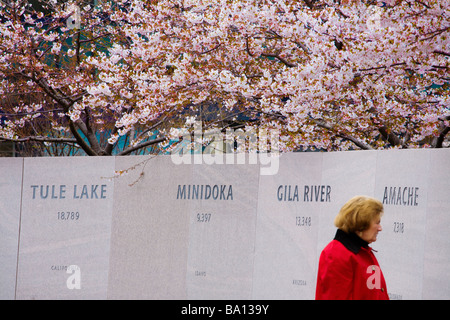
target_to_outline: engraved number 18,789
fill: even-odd
[[[58,220],[77,220],[81,217],[80,216],[79,212],[67,212],[62,211],[58,212]]]

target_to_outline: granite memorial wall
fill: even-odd
[[[23,160],[14,158],[4,158],[0,160],[0,299],[15,299],[15,293],[19,235],[20,211],[22,182]]]
[[[342,205],[354,195],[363,194],[375,197],[383,202],[385,210],[381,223],[383,227],[377,242],[372,244],[386,279],[389,294],[392,299],[450,299],[450,274],[446,272],[450,263],[450,149],[423,150],[403,150],[281,154],[277,170],[263,175],[259,164],[239,163],[208,164],[197,161],[187,164],[176,162],[169,156],[39,158],[0,158],[0,298],[5,299],[314,299],[317,267],[320,252],[333,237],[336,230],[332,221]]]
[[[113,158],[98,159],[86,157],[70,157],[68,158],[25,158],[22,185],[22,200],[20,218],[16,289],[16,299],[97,299],[106,298],[108,281],[112,211],[113,207],[114,182],[106,178],[113,175],[115,162]]]

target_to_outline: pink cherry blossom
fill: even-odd
[[[252,127],[279,130],[282,151],[308,148],[330,150],[433,147],[448,147],[447,135],[449,131],[450,7],[448,1],[301,1],[271,0],[263,2],[252,0],[227,1],[207,0],[146,1],[128,0],[112,5],[105,0],[92,8],[79,1],[81,29],[67,27],[65,21],[73,11],[58,2],[49,2],[52,16],[35,13],[25,0],[1,5],[0,42],[0,82],[2,122],[0,128],[0,140],[20,141],[37,136],[59,137],[55,143],[74,144],[89,155],[124,154],[162,142],[187,123],[177,119],[201,115],[207,103],[219,109],[203,117],[210,126],[227,126],[227,119],[252,119]],[[37,132],[38,122],[50,123],[43,132]],[[158,130],[158,137],[150,138],[146,133]],[[127,142],[119,151],[118,139]]]

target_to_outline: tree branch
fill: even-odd
[[[432,146],[435,148],[442,148],[443,146],[443,142],[445,138],[445,137],[450,131],[450,126],[447,126],[444,121],[449,121],[450,119],[450,115],[449,115],[443,118],[440,118],[438,119],[442,121],[441,126],[439,136],[435,137],[432,142]]]
[[[384,125],[378,129],[378,130],[386,141],[388,141],[391,145],[396,146],[400,146],[404,147],[403,143],[402,142],[396,135],[391,132],[388,132],[388,128]]]
[[[443,142],[445,138],[445,137],[450,131],[450,127],[446,126],[441,130],[440,134],[437,139],[436,141],[435,148],[442,148],[443,146]]]
[[[108,33],[105,33],[91,39],[79,40],[78,42],[79,44],[91,42],[96,40],[100,38],[106,37],[112,34]]]
[[[43,89],[45,93],[46,93],[53,99],[63,107],[65,113],[66,113],[73,102],[69,101],[68,100],[67,98],[63,97],[53,88],[48,84],[46,80],[42,78],[38,79],[31,77],[31,78],[37,85]],[[23,74],[21,74],[24,76],[29,77]]]
[[[297,66],[296,64],[292,63],[281,57],[280,56],[279,54],[265,53],[261,53],[261,56],[275,58],[284,64],[288,67],[292,68]],[[252,57],[254,57],[254,55],[255,54],[251,53],[248,40],[248,36],[246,39],[246,52]],[[302,48],[303,50],[303,47]]]
[[[81,61],[80,58],[80,48],[81,44],[80,42],[81,32],[79,31],[77,32],[76,43],[76,53],[77,65],[79,65]]]
[[[291,67],[295,67],[298,65],[289,62],[285,59],[279,56],[279,54],[273,54],[265,53],[261,53],[262,56],[268,57],[272,57],[277,59],[288,67],[293,68]]]
[[[305,4],[306,5],[311,9],[315,8],[314,7],[312,1],[308,0],[303,0],[303,1]]]
[[[220,43],[211,49],[201,52],[196,52],[200,55],[206,54],[211,52],[219,48],[222,44]]]
[[[69,121],[69,126],[72,134],[75,138],[79,146],[90,156],[95,156],[97,155],[94,151],[86,142],[80,135],[77,130],[75,126],[73,121],[67,115],[67,117]]]
[[[105,151],[104,151],[106,155],[111,155],[115,145],[115,144],[116,143],[112,144],[108,142],[107,147],[106,145]],[[111,133],[111,136],[117,133],[118,132],[118,128],[114,126],[114,127]]]
[[[445,52],[440,50],[436,50],[434,51],[433,52],[433,53],[438,54],[444,55],[445,56],[449,56],[450,58],[450,53]]]
[[[45,79],[41,78],[41,79],[32,78],[36,83],[39,86],[64,109],[64,112],[68,112],[70,107],[72,106],[75,100],[62,96],[61,92],[59,92],[50,86]],[[69,127],[73,136],[75,137],[76,141],[81,148],[90,156],[95,156],[99,154],[92,148],[86,142],[80,135],[74,123],[67,114],[66,116],[69,123]],[[84,123],[81,121],[77,124],[83,132],[89,140],[88,133],[89,135],[87,128],[83,127]]]
[[[85,122],[86,130],[86,137],[95,153],[99,155],[104,155],[104,151],[101,148],[94,131],[93,132],[92,127],[90,123],[90,114],[88,108],[85,109],[86,119],[86,124]]]
[[[27,116],[31,115],[48,113],[59,112],[63,111],[63,109],[52,109],[48,110],[42,110],[29,112],[13,113],[1,113],[2,116],[9,117],[16,117]]]
[[[328,123],[322,119],[312,119],[313,122],[320,127],[328,130],[333,132],[338,136],[342,138],[350,141],[354,143],[355,145],[364,150],[373,150],[373,148],[369,145],[357,139],[356,138],[346,134],[338,132],[337,131],[334,125]]]
[[[117,155],[121,156],[123,155],[127,155],[134,151],[138,150],[142,148],[148,147],[148,146],[162,142],[167,139],[165,138],[167,137],[163,137],[148,141],[147,141],[138,145],[130,147],[117,154]]]
[[[402,65],[406,65],[406,63],[404,62],[398,62],[400,63],[395,63],[391,65],[387,66],[371,67],[372,68],[360,69],[358,71],[362,72],[375,70],[384,69],[391,68],[389,67],[394,67]]]
[[[66,138],[57,138],[41,136],[28,136],[30,137],[20,138],[16,138],[18,139],[12,138],[0,137],[1,142],[2,141],[20,142],[24,142],[33,141],[40,142],[59,143],[63,143],[76,144],[77,140],[76,139]]]

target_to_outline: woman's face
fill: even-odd
[[[380,215],[372,221],[370,227],[365,230],[358,233],[359,236],[364,240],[369,243],[375,242],[377,240],[377,236],[378,232],[382,231],[382,227],[380,223],[381,221],[381,215]]]

